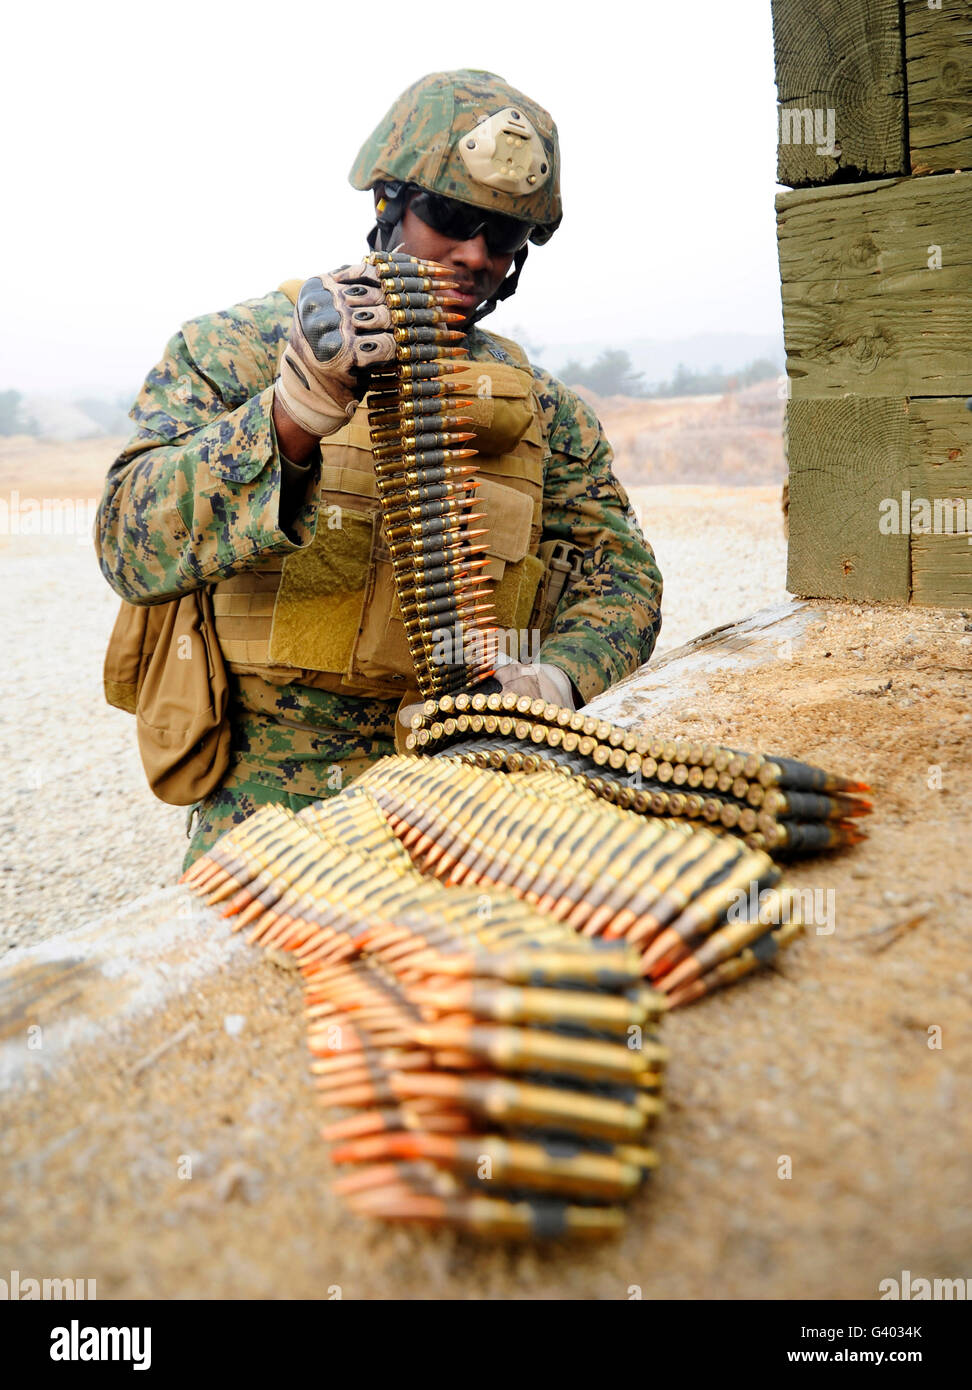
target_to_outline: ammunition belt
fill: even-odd
[[[355,1212],[386,1219],[436,1223],[502,1236],[602,1235],[619,1229],[623,1207],[658,1161],[648,1133],[661,1112],[667,1053],[657,1034],[663,1015],[759,969],[796,938],[802,926],[797,895],[780,884],[780,869],[767,854],[706,826],[661,816],[651,821],[544,757],[532,772],[470,765],[494,741],[486,736],[456,759],[394,755],[377,761],[343,792],[300,813],[269,805],[229,832],[186,875],[192,888],[265,948],[292,953],[304,978],[313,1070],[322,1102],[334,1113],[324,1131],[336,1163],[349,1169],[334,1185]],[[810,774],[765,760],[748,766],[775,790]],[[565,732],[617,751],[631,736],[610,727]],[[523,721],[533,730],[565,733],[561,711]]]
[[[467,403],[450,389],[449,377],[460,368],[453,359],[467,356],[462,333],[448,326],[464,318],[448,310],[461,302],[450,291],[458,288],[447,268],[400,253],[374,253],[366,259],[377,268],[394,327],[397,362],[371,372],[369,420],[383,527],[391,555],[397,597],[420,693],[430,695],[463,689],[490,677],[496,648],[496,628],[488,623],[493,611],[481,572],[487,564],[484,528],[474,529],[472,524],[484,518],[468,509],[475,507],[475,450],[465,446],[475,435],[464,428],[473,422],[460,412]],[[445,661],[437,650],[437,636],[457,626],[467,632],[460,650]]]
[[[865,784],[792,759],[742,752],[712,744],[637,735],[592,716],[514,694],[461,694],[428,701],[414,717],[405,745],[410,751],[453,757],[479,766],[516,771],[557,770],[580,777],[600,796],[639,813],[705,821],[743,837],[749,847],[781,856],[805,855],[855,844],[866,837],[856,822],[873,808]]]

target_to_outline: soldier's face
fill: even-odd
[[[402,250],[411,255],[432,260],[453,269],[461,288],[456,294],[464,301],[455,309],[468,315],[499,288],[513,262],[513,255],[495,255],[490,252],[482,233],[467,241],[457,241],[439,233],[421,221],[411,210],[407,209],[401,222]]]

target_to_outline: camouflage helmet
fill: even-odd
[[[493,73],[467,69],[429,74],[403,92],[362,147],[348,176],[353,187],[364,190],[386,180],[418,185],[427,190],[531,223],[535,228],[530,238],[536,245],[545,243],[563,220],[559,184],[560,161],[557,128],[547,111]]]

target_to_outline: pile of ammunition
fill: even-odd
[[[371,373],[368,404],[382,524],[423,706],[413,718],[407,754],[381,759],[338,795],[298,813],[268,805],[227,833],[184,876],[191,888],[264,947],[292,953],[303,975],[313,1070],[322,1102],[338,1114],[323,1128],[335,1162],[351,1169],[334,1185],[356,1213],[516,1236],[600,1235],[619,1229],[623,1202],[637,1191],[657,1160],[645,1136],[659,1113],[666,1056],[655,1031],[663,1012],[701,997],[769,963],[801,930],[800,912],[772,857],[851,845],[864,837],[855,822],[872,809],[865,785],[798,762],[677,739],[638,737],[597,718],[515,694],[470,690],[491,675],[497,640],[483,578],[485,531],[471,529],[476,484],[463,401],[448,386],[461,349],[449,271],[398,253],[377,253],[368,259],[378,270],[397,345],[397,361]],[[436,635],[459,625],[478,639],[447,663],[436,649]]]
[[[790,891],[778,889],[781,871],[764,851],[749,849],[735,838],[669,819],[647,820],[589,792],[578,797],[579,782],[555,772],[515,776],[446,759],[418,763],[407,757],[384,758],[354,784],[371,795],[422,874],[453,888],[504,889],[583,937],[623,941],[640,952],[639,972],[667,995],[671,1008],[686,1003],[758,967],[794,939],[802,924]]]
[[[666,1054],[656,1034],[661,1015],[763,965],[801,929],[772,859],[708,828],[642,816],[608,801],[563,771],[497,772],[454,759],[382,758],[340,794],[299,813],[269,805],[226,834],[184,876],[192,889],[263,947],[292,952],[304,977],[312,1065],[322,1101],[337,1114],[323,1129],[335,1162],[353,1166],[335,1185],[355,1212],[391,1219],[437,1223],[501,1235],[598,1235],[619,1229],[622,1201],[636,1192],[657,1161],[645,1135],[659,1113]],[[756,887],[761,908],[754,918],[745,907]]]
[[[384,536],[391,555],[397,595],[420,693],[425,696],[462,689],[489,677],[496,650],[496,628],[488,623],[493,612],[482,571],[487,564],[482,530],[472,526],[484,516],[471,510],[476,504],[476,467],[467,461],[477,452],[465,446],[474,435],[463,428],[471,421],[459,412],[469,402],[452,392],[449,377],[460,368],[453,359],[467,356],[462,333],[449,326],[464,319],[449,308],[462,302],[449,292],[458,288],[448,269],[401,253],[374,253],[367,259],[377,270],[394,327],[397,361],[370,374],[369,419]],[[456,628],[467,630],[467,639],[452,661],[437,660],[436,633]]]
[[[621,1202],[635,1193],[657,1160],[645,1137],[661,1108],[659,1093],[666,1055],[654,1031],[666,1002],[641,980],[639,954],[623,945],[589,941],[500,888],[450,888],[421,875],[370,791],[355,787],[298,815],[270,805],[227,834],[186,876],[193,889],[249,930],[249,940],[294,953],[304,977],[312,1067],[323,1104],[340,1113],[323,1130],[335,1162],[354,1166],[335,1186],[355,1212],[389,1219],[441,1223],[491,1234],[546,1237],[611,1233],[622,1224]]]
[[[806,855],[856,844],[866,836],[854,821],[872,811],[867,785],[791,759],[737,751],[712,744],[634,734],[595,717],[516,694],[463,693],[426,701],[422,710],[414,714],[405,746],[419,753],[448,755],[478,766],[530,771],[558,769],[580,778],[601,797],[639,813],[710,823],[742,837],[750,848],[777,855]]]

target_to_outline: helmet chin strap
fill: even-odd
[[[408,185],[400,181],[385,181],[376,185],[374,191],[376,206],[376,223],[367,236],[367,243],[372,251],[390,251],[396,249],[401,239],[401,229],[408,200]]]
[[[372,251],[390,251],[398,249],[401,238],[401,220],[393,225],[379,221],[371,230],[367,237],[367,243]]]
[[[528,254],[528,248],[525,244],[514,256],[514,268],[512,273],[507,276],[494,294],[482,304],[468,320],[469,328],[493,311],[500,302],[509,298],[515,293],[522,270],[526,262]]]

